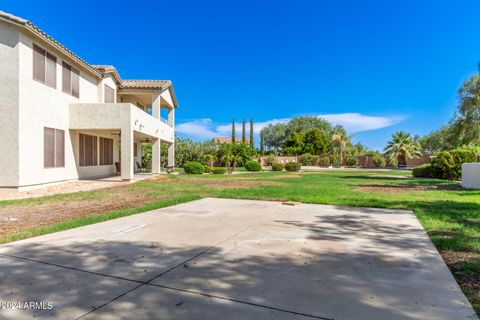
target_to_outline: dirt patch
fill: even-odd
[[[459,191],[464,190],[458,185],[426,185],[404,184],[362,184],[357,186],[356,190],[363,192],[371,192],[391,194],[406,193],[416,192],[433,191]]]
[[[457,281],[465,293],[469,296],[469,300],[478,308],[480,307],[480,254],[476,253],[444,250],[440,252],[444,260]]]
[[[56,202],[51,202],[37,203],[25,206],[11,206],[0,209],[0,238],[8,234],[43,226],[51,225],[60,222],[70,220],[76,218],[100,214],[114,210],[134,207],[158,200],[158,197],[154,199],[141,196],[137,193],[117,188],[112,195],[100,200],[68,200]]]

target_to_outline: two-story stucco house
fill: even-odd
[[[177,104],[171,81],[162,80],[123,80],[114,67],[103,65],[90,65],[30,22],[0,10],[0,187],[19,189],[48,183],[113,175],[120,169],[121,178],[127,180],[133,179],[136,165],[140,159],[140,143],[152,143],[152,174],[160,174],[160,141],[168,144],[168,164],[174,165],[174,114]],[[166,120],[161,119],[161,111],[168,115]]]

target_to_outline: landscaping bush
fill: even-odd
[[[296,162],[290,162],[286,164],[285,165],[285,169],[286,171],[295,172],[299,171],[301,167],[301,164]]]
[[[212,167],[211,170],[212,173],[215,174],[225,174],[226,170],[226,168],[224,167]]]
[[[206,165],[204,165],[204,173],[211,173],[211,169],[212,169],[210,166]]]
[[[261,164],[258,162],[254,160],[250,160],[245,163],[245,169],[248,171],[260,171],[261,167]]]
[[[319,165],[320,156],[316,155],[313,155],[312,158],[312,165],[317,166]]]
[[[348,167],[355,167],[358,163],[358,158],[355,156],[351,155],[346,158],[345,162]]]
[[[331,164],[330,159],[328,156],[323,156],[325,157],[319,157],[318,162],[317,162],[319,166],[329,166]]]
[[[471,149],[457,149],[449,151],[443,151],[437,154],[437,156],[432,159],[431,169],[431,173],[432,177],[442,179],[455,180],[459,180],[461,177],[461,169],[462,163],[469,162],[476,162],[477,158],[476,152]]]
[[[339,155],[331,155],[330,158],[330,164],[334,166],[338,167],[342,165],[340,159]]]
[[[272,164],[272,171],[283,171],[284,167],[284,165],[283,164],[275,163],[277,164]]]
[[[272,166],[275,162],[275,157],[272,155],[268,155],[270,156],[267,156],[264,160],[266,166]]]
[[[309,166],[316,165],[313,161],[313,157],[310,153],[306,153],[302,155],[299,158],[300,163],[305,166]]]
[[[430,163],[427,163],[420,165],[412,169],[412,173],[414,177],[419,177],[428,178],[432,177],[432,166]]]
[[[199,162],[188,162],[184,165],[184,169],[185,173],[190,174],[203,174],[204,172],[204,166]]]
[[[376,167],[380,168],[384,168],[386,165],[386,160],[384,156],[380,154],[375,154],[374,156],[373,154],[373,159],[372,159],[375,166]]]

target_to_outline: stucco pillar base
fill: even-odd
[[[463,163],[462,166],[462,187],[468,189],[480,189],[480,163]]]
[[[169,145],[168,150],[168,166],[174,166],[175,164],[175,144],[173,143]]]
[[[156,141],[152,142],[152,174],[157,175],[161,173],[161,141],[162,140],[158,139]]]
[[[134,147],[133,140],[133,130],[129,129],[122,129],[121,132],[121,176],[122,180],[131,180],[134,178],[133,147]]]

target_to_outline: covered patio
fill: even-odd
[[[139,166],[142,166],[141,155],[141,145],[147,143],[152,144],[151,174],[161,174],[161,146],[162,142],[167,144],[167,166],[174,166],[174,121],[176,102],[173,91],[169,83],[162,81],[125,81],[123,87],[117,91],[117,103],[79,103],[70,105],[70,125],[76,158],[79,179],[99,177],[114,173],[120,169],[121,180],[133,180]],[[88,137],[88,147],[94,150],[86,157],[95,159],[87,163],[81,161],[85,156],[85,149],[82,144],[81,135],[92,135],[92,138]],[[108,150],[102,149],[101,139],[111,139],[113,142],[107,141]],[[103,156],[107,158],[107,162],[101,162]],[[162,118],[161,113],[165,114],[166,119]],[[91,134],[99,131],[103,134]]]

